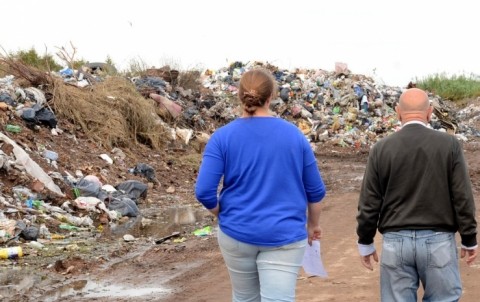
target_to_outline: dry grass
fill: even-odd
[[[34,67],[28,66],[20,61],[16,60],[11,57],[0,56],[0,68],[4,73],[13,75],[17,78],[25,80],[32,86],[36,87],[44,85],[51,85],[54,79],[46,72],[41,70]]]
[[[73,123],[81,126],[82,130],[91,138],[109,148],[117,146],[122,147],[127,147],[133,143],[142,143],[157,149],[164,145],[166,140],[165,128],[158,123],[157,107],[153,100],[146,99],[137,92],[133,84],[121,77],[109,77],[105,81],[86,90],[56,82],[55,88],[52,92],[53,96],[53,107],[58,116],[69,120]]]
[[[188,71],[181,72],[179,76],[178,85],[183,88],[186,89],[191,89],[195,91],[201,90],[200,89],[201,85],[200,76],[201,75],[200,71],[196,70],[186,70]]]
[[[8,75],[9,73],[7,72],[8,68],[5,64],[4,62],[0,61],[0,78],[2,78]]]
[[[54,111],[58,118],[67,120],[78,126],[88,137],[106,148],[121,147],[128,147],[132,144],[141,143],[156,149],[161,148],[167,140],[166,131],[159,121],[159,114],[163,114],[153,100],[144,98],[136,89],[132,83],[121,77],[109,77],[102,82],[93,86],[82,88],[65,83],[62,79],[24,64],[11,58],[0,57],[0,64],[7,72],[23,82],[25,86],[43,87],[44,92],[52,95],[49,105]]]

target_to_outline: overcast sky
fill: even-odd
[[[15,0],[2,2],[0,45],[8,52],[35,47],[41,55],[46,50],[53,55],[62,46],[68,49],[71,41],[77,49],[77,58],[92,62],[105,60],[108,54],[120,69],[126,68],[132,60],[143,61],[148,65],[160,67],[166,63],[175,64],[182,69],[198,67],[217,69],[231,62],[257,60],[271,63],[284,69],[303,68],[334,70],[334,62],[345,62],[353,73],[379,77],[388,85],[404,86],[411,80],[442,72],[457,74],[480,74],[480,51],[478,11],[475,0],[438,1],[416,0],[389,1],[385,0],[333,0],[327,1],[285,0],[210,0],[128,1],[86,0],[76,1],[54,0]]]

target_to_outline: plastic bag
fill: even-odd
[[[20,232],[20,237],[24,238],[25,240],[32,241],[36,241],[39,235],[39,230],[37,227],[31,226],[29,226],[22,230],[21,234]]]
[[[101,183],[99,183],[93,180],[86,177],[85,177],[78,181],[77,183],[75,187],[75,188],[79,190],[80,194],[80,196],[91,197],[97,197],[100,191],[101,187]]]
[[[120,198],[115,198],[109,203],[108,208],[110,210],[114,210],[118,212],[123,216],[132,217],[137,217],[139,213],[139,210],[136,204],[132,199],[125,197],[118,197]]]
[[[135,175],[141,174],[143,176],[149,181],[151,182],[155,182],[157,181],[154,168],[149,165],[143,163],[139,163],[133,168],[129,169],[129,172],[134,174]]]
[[[32,108],[24,108],[21,116],[24,120],[28,122],[35,123],[36,121],[35,117],[36,115],[36,111]]]
[[[9,105],[12,106],[16,106],[16,102],[14,100],[11,96],[11,95],[5,92],[1,92],[0,95],[0,102],[4,102]]]
[[[45,125],[51,128],[56,128],[58,122],[53,112],[46,108],[43,108],[38,111],[37,111],[35,119],[36,118],[38,122],[39,123]]]
[[[135,201],[140,198],[146,198],[148,187],[147,185],[141,182],[134,180],[128,180],[116,186],[117,191],[122,191],[122,192]]]
[[[100,204],[102,201],[99,199],[95,197],[90,197],[80,196],[73,201],[73,203],[77,208],[82,209],[89,211],[94,211],[98,204]]]

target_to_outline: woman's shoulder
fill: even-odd
[[[290,130],[296,132],[301,133],[301,131],[296,124],[292,121],[287,120],[282,118],[275,118],[276,122],[280,125],[279,126],[283,127],[283,129]]]
[[[279,117],[265,117],[267,118],[261,117],[263,118],[256,118],[252,120],[245,118],[238,118],[220,127],[215,130],[214,135],[218,136],[227,134],[231,132],[240,131],[245,131],[245,124],[253,122],[255,126],[263,127],[262,125],[269,127],[274,127],[283,131],[287,131],[300,132],[300,130],[294,123]]]
[[[227,135],[232,132],[235,131],[236,128],[238,128],[238,119],[236,119],[228,123],[218,127],[212,134],[211,138],[217,138],[222,136]]]

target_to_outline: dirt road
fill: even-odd
[[[358,190],[364,170],[364,162],[358,158],[329,158],[322,161],[322,172],[331,190],[324,201],[323,213],[321,218],[324,235],[322,239],[322,259],[329,275],[327,279],[317,278],[306,278],[302,272],[297,285],[297,301],[302,302],[339,301],[379,301],[379,268],[377,264],[373,272],[364,268],[360,263],[357,251],[355,229],[356,225],[355,216],[357,209]],[[223,267],[221,257],[214,253],[209,260],[208,264],[194,270],[190,284],[184,284],[173,297],[163,300],[169,302],[180,301],[193,302],[206,301],[229,301],[230,293],[227,270]],[[461,260],[461,273],[464,286],[464,293],[462,301],[469,302],[480,301],[480,287],[477,282],[480,277],[480,261],[469,267]],[[479,188],[480,158],[477,144],[467,150],[470,171],[474,185],[476,201],[480,201]],[[381,237],[377,235],[376,242],[377,249],[381,252]],[[480,212],[477,205],[477,217]]]

